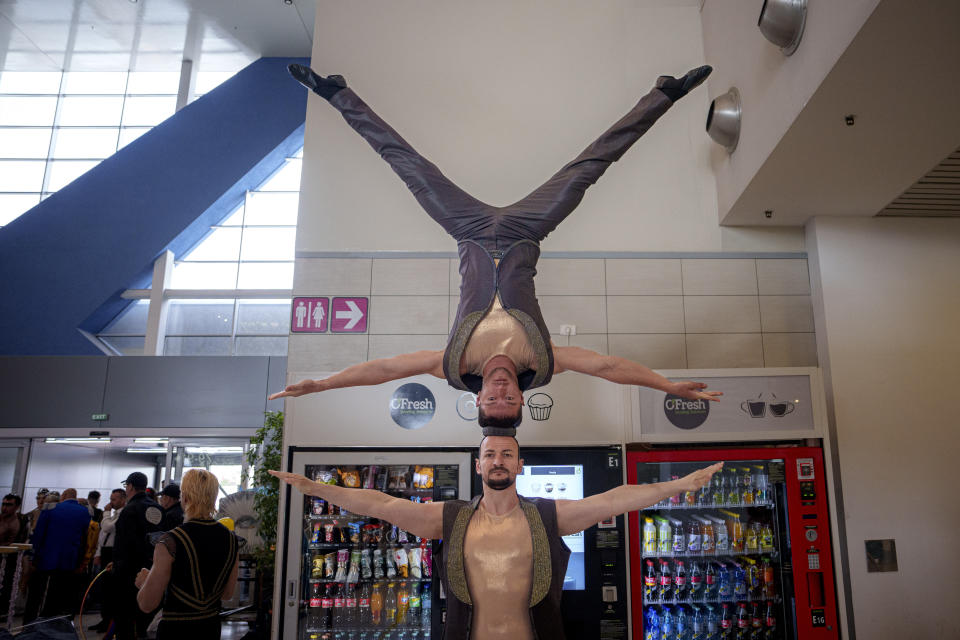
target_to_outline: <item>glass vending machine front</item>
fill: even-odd
[[[634,637],[656,640],[690,638],[725,640],[771,640],[794,637],[791,614],[792,584],[790,573],[789,538],[785,524],[784,503],[777,497],[784,478],[784,460],[727,460],[722,471],[714,475],[711,483],[699,490],[674,495],[636,514],[639,532],[631,543],[639,548],[630,554],[640,564],[632,566],[632,572],[641,571],[640,594],[634,593],[634,602],[642,601],[642,634]],[[638,484],[662,482],[680,478],[713,462],[638,462],[636,470]]]
[[[296,619],[297,637],[307,640],[427,640],[440,637],[439,593],[439,582],[434,580],[434,561],[439,542],[420,538],[384,520],[355,514],[319,498],[304,495],[301,504],[290,503],[291,537],[300,526],[299,597],[289,603],[298,603]],[[305,476],[316,481],[352,488],[374,489],[405,500],[424,502],[458,498],[460,490],[461,464],[334,464],[309,462],[302,467]],[[290,537],[291,551],[295,550],[295,539]]]

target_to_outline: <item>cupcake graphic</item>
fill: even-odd
[[[527,402],[530,414],[532,419],[538,421],[544,421],[549,419],[552,406],[554,405],[553,399],[548,395],[544,393],[538,393],[531,395]]]

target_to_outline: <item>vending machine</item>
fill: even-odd
[[[305,640],[440,640],[444,599],[438,580],[434,580],[434,564],[439,542],[419,538],[383,520],[349,513],[345,508],[291,490],[283,526],[287,532],[282,569],[283,599],[274,606],[280,621],[278,638]],[[317,481],[355,488],[369,488],[418,503],[469,497],[472,471],[468,452],[451,450],[369,450],[290,447],[290,469]]]

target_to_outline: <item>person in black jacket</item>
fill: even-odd
[[[160,526],[163,518],[163,511],[159,504],[147,496],[145,492],[147,485],[147,476],[140,472],[132,472],[124,482],[128,501],[116,521],[112,572],[115,580],[117,604],[115,618],[117,640],[135,640],[145,633],[149,620],[139,613],[136,601],[137,591],[135,579],[140,570],[152,566],[153,548],[148,535],[162,530]]]
[[[181,496],[181,490],[178,484],[170,482],[161,491],[159,497],[159,503],[164,510],[163,519],[161,525],[161,531],[169,531],[181,525],[184,521],[184,510],[180,500]]]

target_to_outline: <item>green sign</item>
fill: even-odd
[[[107,413],[100,413],[96,414],[92,414],[92,420],[95,421],[105,421],[109,419],[109,414]]]

